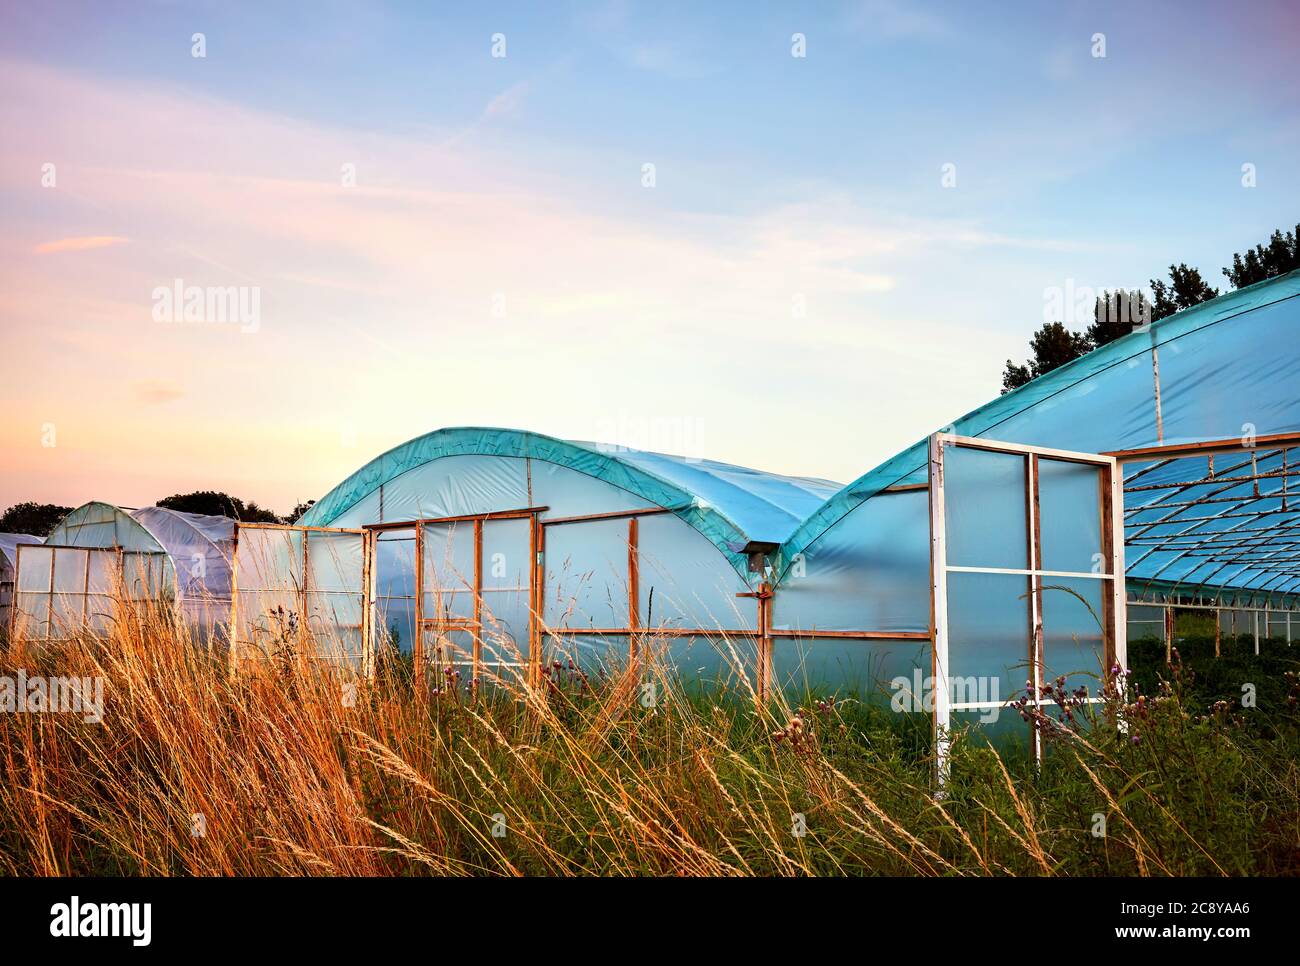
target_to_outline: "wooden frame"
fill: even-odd
[[[485,523],[513,520],[529,520],[528,559],[528,585],[514,590],[528,592],[528,626],[526,631],[528,650],[526,678],[534,683],[540,680],[541,658],[538,605],[540,601],[542,574],[542,558],[538,514],[548,509],[542,506],[387,523],[365,527],[374,532],[414,529],[415,539],[415,637],[412,649],[417,687],[424,685],[428,663],[424,651],[425,632],[467,631],[471,636],[470,682],[476,688],[481,678],[484,616],[483,599],[483,533]],[[448,619],[425,617],[424,599],[427,592],[425,560],[425,527],[461,523],[472,525],[474,571],[471,582],[464,588],[440,589],[439,593],[471,592],[473,596],[473,617]],[[510,588],[489,588],[488,593]]]
[[[1296,496],[1288,481],[1298,475],[1288,449],[1300,443],[1300,434],[1288,433],[1116,451],[1119,461],[1149,463],[1131,475],[1124,492],[1145,494],[1145,500],[1129,506],[1126,539],[1136,554],[1135,565],[1159,553],[1168,555],[1146,579],[1154,582],[1180,564],[1202,574],[1188,587],[1231,588],[1244,577],[1243,591],[1286,598],[1300,589],[1300,576],[1295,565],[1300,562],[1300,508],[1287,503]],[[1166,470],[1185,459],[1197,459],[1193,472],[1150,483],[1154,471]],[[1265,480],[1280,480],[1280,486],[1266,492],[1259,485]],[[1216,467],[1215,456],[1230,456]],[[1280,513],[1285,518],[1270,524]]]
[[[14,560],[14,576],[7,627],[9,648],[18,648],[17,622],[19,611],[17,604],[19,593],[46,597],[46,635],[38,639],[38,643],[55,643],[69,639],[65,637],[54,637],[51,633],[54,627],[53,605],[55,597],[77,596],[81,598],[80,627],[89,626],[89,597],[100,596],[89,591],[92,554],[113,554],[115,559],[114,573],[122,590],[126,590],[125,555],[152,558],[156,557],[167,558],[166,551],[126,551],[120,546],[103,547],[42,543],[40,544],[16,544]],[[51,551],[48,578],[49,591],[19,591],[20,575],[23,550],[46,549]],[[71,551],[84,555],[85,571],[81,592],[55,591],[56,562],[60,551]],[[140,598],[144,600],[156,600],[156,598]]]
[[[302,534],[301,583],[295,594],[299,614],[298,643],[302,648],[310,634],[310,597],[311,593],[356,595],[360,597],[360,621],[358,627],[360,638],[360,673],[369,679],[374,673],[374,624],[371,609],[374,601],[373,570],[374,540],[368,528],[341,528],[235,521],[231,554],[231,592],[228,659],[231,673],[237,673],[241,661],[240,646],[251,645],[253,641],[241,641],[239,635],[239,545],[241,532],[247,530],[267,530]],[[360,586],[354,591],[312,591],[311,586],[310,540],[312,534],[349,535],[359,537],[362,554],[362,568]],[[278,588],[250,588],[243,593],[278,593]]]

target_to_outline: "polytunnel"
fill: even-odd
[[[190,626],[206,640],[228,619],[234,521],[223,517],[186,513],[156,506],[130,511],[94,500],[69,512],[39,547],[20,547],[16,566],[15,623],[29,640],[64,640],[83,628],[103,632],[112,618],[115,593],[132,600],[160,601],[176,607]]]
[[[562,656],[580,663],[634,657],[648,640],[663,642],[668,660],[685,674],[722,678],[753,667],[770,575],[770,557],[803,517],[839,488],[829,481],[778,475],[707,460],[672,456],[497,428],[449,428],[416,438],[376,458],[327,493],[297,523],[302,527],[360,528],[373,539],[375,609],[386,638],[400,650],[417,654],[417,668],[432,663],[474,675],[534,667]],[[745,653],[732,654],[719,640],[731,641]]]
[[[775,652],[774,667],[798,666],[807,683],[868,688],[927,677],[976,680],[999,692],[955,704],[952,721],[981,714],[1025,687],[1072,671],[1101,675],[1122,655],[1128,629],[1156,617],[1168,642],[1174,604],[1249,615],[1270,634],[1289,624],[1300,587],[1300,507],[1289,481],[1297,476],[1295,448],[1300,442],[1300,339],[1300,273],[1295,272],[1209,301],[1136,330],[983,406],[869,471],[827,499],[782,543],[773,608],[773,633],[795,635]],[[948,491],[936,500],[935,479]]]
[[[37,545],[44,542],[44,537],[27,534],[9,533],[0,533],[0,633],[8,634],[10,628],[11,606],[13,596],[15,571],[18,545]]]

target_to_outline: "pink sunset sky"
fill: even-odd
[[[446,25],[435,43],[477,66],[411,57],[431,77],[419,110],[387,100],[360,71],[339,77],[330,58],[383,63],[385,32],[409,33],[394,8],[356,40],[338,25],[304,38],[260,79],[219,73],[231,47],[250,42],[207,7],[187,19],[172,8],[137,33],[76,28],[82,47],[46,49],[11,38],[45,36],[35,21],[16,22],[0,54],[3,204],[0,316],[3,355],[0,508],[25,499],[75,505],[92,498],[137,507],[172,493],[217,488],[281,511],[316,497],[378,452],[442,425],[498,425],[708,457],[783,472],[848,480],[997,393],[1005,359],[1023,357],[1050,285],[1141,286],[1173,260],[1199,260],[1208,279],[1237,251],[1296,220],[1298,115],[1269,79],[1295,70],[1277,33],[1248,53],[1246,27],[1184,81],[1176,64],[1196,47],[1126,56],[1123,38],[1149,28],[1109,16],[1114,61],[1099,67],[1088,55],[1088,19],[1051,21],[1007,42],[1031,52],[1025,78],[998,80],[1004,49],[965,82],[905,91],[943,116],[927,116],[880,85],[893,60],[950,64],[960,36],[960,7],[909,20],[890,5],[849,5],[880,12],[835,52],[849,65],[791,82],[788,18],[763,15],[772,44],[719,54],[690,41],[637,44],[636,12],[616,3],[566,25],[505,22],[514,61],[492,62],[489,22]],[[154,291],[183,284],[257,290],[257,325],[156,319]],[[135,35],[176,50],[156,71],[130,47]],[[718,107],[726,91],[767,83],[782,92]],[[1259,164],[1260,186],[1249,194],[1239,185],[1241,161]],[[189,22],[208,31],[206,58],[191,58]],[[824,10],[807,29],[850,38]],[[1259,108],[1232,119],[1227,106],[1255,92]],[[101,35],[117,60],[87,55]],[[953,191],[940,185],[948,161],[960,172]],[[668,22],[661,36],[688,36]]]

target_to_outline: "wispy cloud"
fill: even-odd
[[[130,239],[120,236],[82,236],[64,238],[39,244],[32,250],[36,254],[51,254],[82,251],[108,247],[127,243]]]
[[[952,27],[942,15],[915,3],[901,3],[896,0],[860,0],[850,9],[848,20],[851,29],[890,40],[909,39],[935,39],[947,37],[952,33]]]
[[[139,402],[148,405],[162,404],[174,401],[185,396],[186,392],[182,387],[173,381],[162,379],[147,379],[134,382],[130,386],[133,397]]]
[[[514,115],[518,113],[531,88],[531,83],[527,81],[519,81],[491,99],[484,110],[484,119],[494,119]]]

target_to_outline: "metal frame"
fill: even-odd
[[[1148,463],[1128,476],[1127,494],[1143,494],[1126,507],[1127,542],[1140,551],[1134,565],[1163,552],[1171,556],[1145,579],[1156,582],[1177,563],[1193,562],[1198,570],[1214,568],[1194,581],[1177,580],[1174,587],[1215,588],[1219,598],[1224,592],[1281,595],[1284,601],[1300,589],[1300,505],[1294,502],[1299,493],[1291,481],[1300,478],[1300,469],[1289,450],[1300,445],[1300,434],[1288,433],[1113,451],[1112,455],[1123,464]],[[1204,468],[1162,481],[1152,475],[1191,458],[1204,459]],[[1229,456],[1226,465],[1215,466],[1215,456]]]
[[[1042,598],[1044,577],[1063,577],[1109,581],[1109,593],[1102,594],[1102,633],[1105,650],[1105,674],[1127,665],[1122,470],[1115,457],[938,433],[929,440],[929,490],[931,553],[931,614],[933,705],[933,728],[937,772],[941,785],[947,778],[952,711],[1001,708],[1006,702],[952,702],[949,686],[949,651],[948,574],[955,572],[1005,574],[1026,576],[1029,591],[1027,646],[1036,703],[1042,704],[1039,692],[1043,682],[1043,629]],[[946,527],[945,450],[951,446],[1024,457],[1025,464],[1026,560],[1031,566],[1024,568],[999,568],[949,565]],[[1086,464],[1100,469],[1097,507],[1104,573],[1043,570],[1039,484],[1039,459]],[[1041,736],[1033,732],[1034,758],[1042,759]]]

